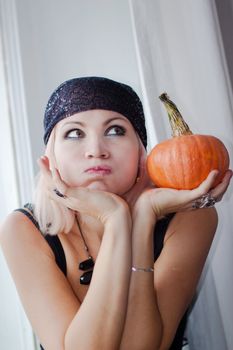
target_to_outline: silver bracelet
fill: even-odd
[[[148,267],[150,268],[135,267],[133,265],[132,270],[132,271],[136,272],[140,271],[141,272],[154,272],[154,268]]]

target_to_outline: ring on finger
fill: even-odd
[[[193,202],[192,207],[193,209],[206,208],[213,207],[215,205],[216,201],[214,197],[213,198],[209,192],[208,192]]]
[[[61,197],[62,198],[67,198],[67,196],[66,195],[61,193],[57,188],[54,188],[53,190],[57,196]]]

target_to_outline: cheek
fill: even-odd
[[[78,154],[74,153],[72,149],[63,149],[58,148],[55,150],[56,164],[57,168],[63,181],[65,181],[68,185],[72,186],[73,185],[77,185],[76,181],[77,179],[78,165],[77,167],[78,161]]]
[[[124,178],[126,183],[127,183],[127,186],[132,186],[132,183],[133,185],[135,181],[138,173],[139,159],[139,153],[137,148],[130,148],[126,151],[124,152],[124,156],[120,159],[122,159],[119,166],[122,170],[122,178]]]
[[[61,178],[67,183],[69,182],[70,172],[70,162],[68,158],[67,157],[63,159],[58,159],[57,166],[58,164],[58,169],[60,173]]]
[[[123,167],[124,167],[125,171],[126,172],[130,175],[128,176],[134,177],[132,176],[137,175],[138,169],[138,157],[136,156],[132,156],[130,157],[126,157],[126,159],[125,159]]]

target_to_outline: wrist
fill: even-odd
[[[121,228],[126,229],[131,231],[132,224],[132,220],[130,212],[129,207],[125,206],[119,206],[112,214],[108,216],[104,222],[104,229],[112,230],[117,227],[118,228],[117,230],[119,233],[119,222]]]
[[[151,205],[149,197],[147,194],[142,194],[144,195],[141,195],[135,204],[132,213],[133,221],[137,220],[138,221],[139,220],[146,223],[147,224],[153,225],[156,223],[157,219],[157,215],[153,209],[152,205]]]

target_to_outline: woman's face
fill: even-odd
[[[104,110],[91,110],[78,113],[70,117],[65,118],[56,125],[55,133],[54,152],[57,167],[63,180],[70,186],[83,187],[111,192],[121,195],[125,193],[134,185],[138,170],[139,156],[139,140],[133,127],[126,117],[116,112]]]

